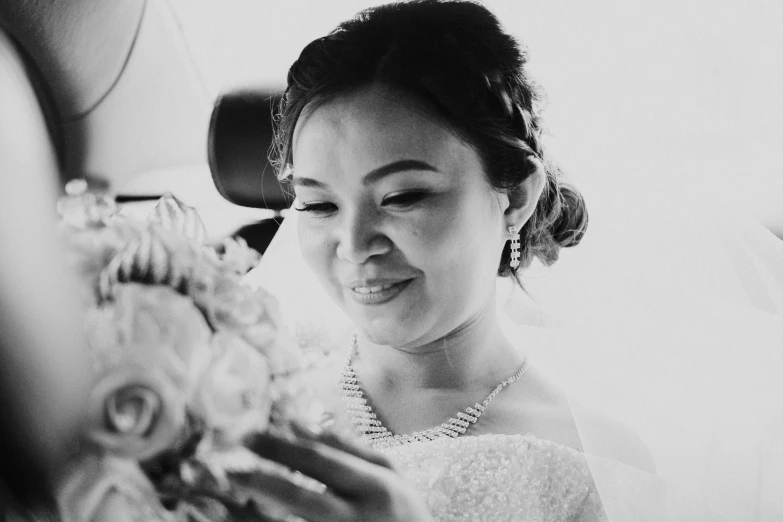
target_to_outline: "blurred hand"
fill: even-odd
[[[299,438],[295,440],[264,434],[254,436],[248,445],[256,454],[300,472],[324,484],[327,488],[322,493],[297,485],[281,477],[256,474],[250,479],[259,499],[265,503],[311,522],[324,521],[426,522],[433,521],[422,498],[392,468],[385,456],[355,442],[347,440],[329,432],[318,434],[300,427]]]

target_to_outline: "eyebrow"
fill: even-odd
[[[400,172],[416,170],[423,170],[437,172],[439,171],[435,167],[423,161],[411,159],[406,159],[393,162],[373,170],[366,175],[363,180],[363,184],[366,185],[376,182],[385,177]],[[292,183],[295,186],[321,188],[326,188],[327,185],[317,180],[310,178],[293,176]]]

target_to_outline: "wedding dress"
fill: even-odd
[[[400,472],[423,494],[436,520],[635,521],[698,521],[767,522],[783,520],[783,379],[778,378],[783,364],[783,243],[760,225],[729,215],[729,220],[683,189],[673,195],[669,189],[658,201],[667,201],[666,212],[645,213],[633,197],[601,202],[600,192],[587,199],[596,203],[586,239],[550,268],[532,266],[523,274],[524,291],[500,279],[497,293],[502,327],[539,368],[555,381],[568,396],[601,411],[632,430],[642,439],[656,464],[657,474],[645,472],[605,453],[607,434],[575,401],[570,405],[583,452],[529,435],[485,435],[412,444],[386,450]],[[346,353],[352,328],[340,311],[332,305],[303,261],[296,236],[296,212],[289,213],[261,263],[247,279],[279,297],[283,314],[303,345]],[[656,192],[644,186],[645,197],[656,202]]]
[[[607,520],[585,457],[574,449],[529,435],[488,435],[445,438],[425,443],[414,443],[383,450],[396,466],[397,470],[413,484],[417,490],[423,492],[431,514],[437,521],[484,521],[595,522]]]

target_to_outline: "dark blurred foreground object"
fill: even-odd
[[[47,505],[51,500],[57,478],[76,443],[85,389],[86,360],[83,351],[82,322],[74,278],[67,268],[56,230],[55,204],[59,171],[55,135],[45,116],[46,103],[41,100],[42,86],[35,81],[35,71],[6,32],[0,27],[0,196],[0,420],[0,516],[6,521],[14,505],[35,508]]]

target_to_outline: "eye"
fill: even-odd
[[[337,210],[337,206],[332,203],[326,202],[316,202],[314,203],[301,203],[299,207],[295,207],[295,210],[302,212],[306,212],[311,213],[318,215],[323,215],[328,214]]]
[[[382,201],[382,205],[390,205],[400,207],[408,207],[424,199],[429,195],[427,192],[419,191],[410,191],[392,195],[387,197]]]

